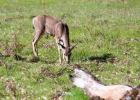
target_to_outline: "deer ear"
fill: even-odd
[[[59,43],[57,44],[60,45],[62,48],[63,49],[67,48],[63,45]]]
[[[75,44],[71,46],[70,45],[70,50],[74,49],[74,47],[79,43],[77,43]]]

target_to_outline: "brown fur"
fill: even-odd
[[[139,92],[137,88],[133,88],[132,90],[127,92],[121,99],[122,100],[127,100],[127,98],[128,98],[132,100],[136,100],[137,97]]]
[[[78,44],[76,44],[72,46],[70,46],[69,37],[69,29],[67,25],[67,24],[56,18],[46,15],[40,15],[33,18],[33,26],[35,29],[36,34],[32,42],[33,50],[36,57],[38,55],[37,44],[37,43],[41,38],[44,34],[45,33],[46,35],[50,35],[54,37],[58,47],[59,56],[59,60],[61,64],[62,59],[60,54],[60,50],[62,49],[63,55],[63,60],[64,58],[67,62],[68,63],[70,62],[71,50]]]
[[[140,86],[137,86],[136,89],[138,90],[138,94],[136,98],[136,100],[140,100]]]
[[[42,5],[44,6],[45,5],[45,1],[43,0],[42,1]]]
[[[134,87],[127,85],[113,85],[107,86],[105,85],[101,82],[92,74],[87,70],[81,70],[76,68],[75,70],[74,68],[75,77],[72,77],[73,81],[73,84],[77,86],[78,87],[82,88],[88,97],[92,100],[140,100],[140,87]]]
[[[90,72],[86,69],[83,71],[92,76],[92,79],[100,84],[105,85],[104,83],[103,83],[96,77]]]

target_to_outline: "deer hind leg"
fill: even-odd
[[[32,41],[32,45],[34,54],[35,56],[39,56],[38,55],[37,43],[42,36],[43,35],[42,31],[38,31],[37,33],[36,31],[36,34]]]

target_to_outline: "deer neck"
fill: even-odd
[[[65,47],[70,47],[69,39],[69,35],[65,34],[64,35],[62,38],[63,43]]]
[[[92,80],[88,81],[87,85],[85,85],[86,87],[85,86],[84,90],[87,95],[89,95],[89,97],[95,96],[99,96],[100,94],[101,92],[102,94],[104,87],[105,89],[105,85],[104,85]]]
[[[64,33],[66,34],[63,34],[63,38],[62,36],[64,43],[65,48],[66,47],[70,47],[69,36],[69,29],[66,23],[65,25],[64,23],[65,27],[65,32]]]

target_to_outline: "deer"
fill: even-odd
[[[44,6],[45,5],[45,1],[43,0],[42,1],[42,5]]]
[[[106,85],[103,83],[96,77],[90,72],[86,69],[82,70],[78,68],[75,68],[74,71],[74,76],[70,75],[70,77],[72,80],[73,85],[78,87],[82,89],[83,91],[84,89],[85,94],[92,100],[140,100],[139,97],[140,92],[139,87],[135,87],[127,85]]]
[[[38,42],[45,33],[47,37],[49,35],[50,35],[54,37],[56,43],[58,48],[59,58],[60,65],[62,62],[61,52],[62,50],[63,58],[64,59],[65,59],[67,64],[70,64],[71,51],[73,50],[78,43],[75,44],[71,46],[70,47],[69,31],[68,25],[60,20],[61,19],[58,19],[48,15],[39,15],[35,17],[34,17],[32,21],[33,25],[34,30],[35,28],[35,33],[36,33],[32,41],[32,45],[34,54],[36,56],[38,56],[38,52],[37,45]]]

